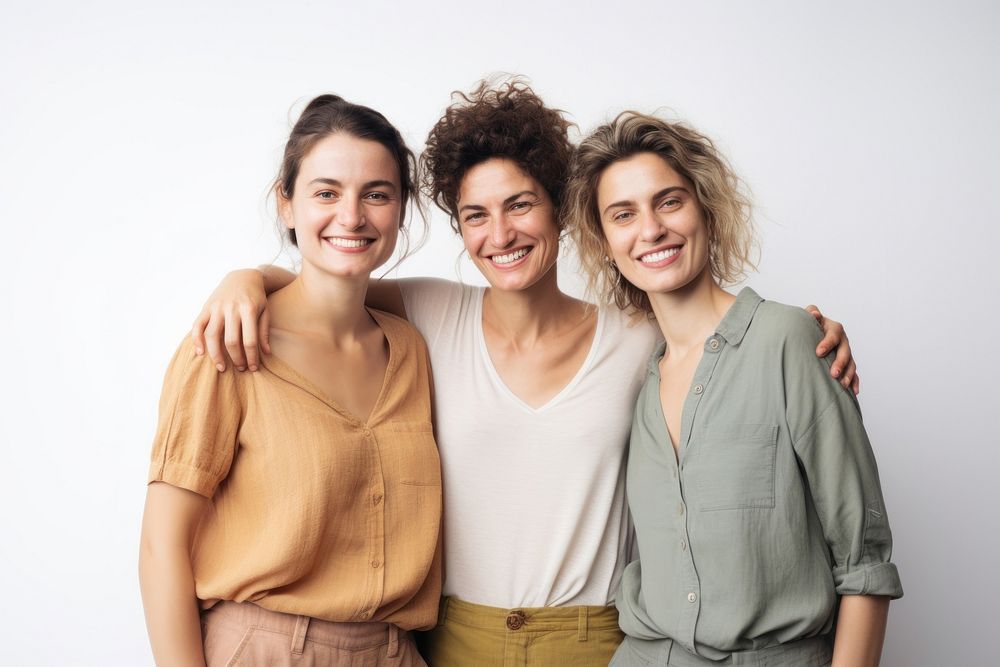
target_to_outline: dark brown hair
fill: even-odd
[[[573,150],[567,131],[573,125],[564,118],[561,110],[548,108],[527,84],[515,77],[497,85],[483,79],[469,95],[455,90],[453,97],[456,101],[448,108],[429,134],[425,150],[421,158],[421,185],[428,198],[449,215],[452,228],[458,233],[457,200],[461,182],[469,169],[491,158],[498,157],[508,158],[541,184],[552,201],[557,214],[561,208]]]
[[[375,141],[385,147],[390,153],[398,166],[402,205],[400,223],[402,230],[407,203],[411,203],[414,209],[421,211],[416,184],[416,160],[414,155],[407,147],[399,131],[380,113],[368,107],[351,103],[336,95],[324,94],[312,99],[302,112],[292,129],[285,147],[281,166],[274,185],[275,191],[284,198],[291,199],[302,161],[318,142],[330,135],[343,132],[359,139]],[[295,229],[288,229],[287,234],[291,244],[296,245]]]

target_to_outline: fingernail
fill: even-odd
[[[827,349],[824,347],[820,347],[818,351],[819,355],[823,356],[827,353]]]
[[[203,349],[201,348],[196,347],[195,350],[197,356],[202,356],[203,354]]]
[[[246,370],[244,366],[238,366],[238,371],[242,372]]]
[[[221,372],[225,370],[225,366],[222,364],[217,364],[216,366],[217,370]]]
[[[833,372],[834,377],[840,377],[841,372],[839,368],[834,368],[832,372]]]
[[[249,369],[252,373],[253,372],[257,371],[257,366],[255,365],[253,365],[249,367]]]

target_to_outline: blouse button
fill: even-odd
[[[376,559],[371,562],[372,567],[376,569],[380,567],[381,563],[378,559]]]
[[[696,384],[694,388],[694,394],[699,395],[703,393],[704,388],[702,384]]]
[[[692,592],[687,595],[687,599],[689,603],[695,603],[697,599],[697,595],[693,592]]]
[[[375,494],[372,499],[374,505],[378,505],[381,501],[383,497],[382,494]]]
[[[686,551],[687,545],[685,540],[681,540],[680,545],[680,546],[683,552],[685,549]]]
[[[712,338],[709,343],[709,345],[710,349],[714,351],[719,349],[720,345],[720,344],[717,338]]]

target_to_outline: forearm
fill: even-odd
[[[140,584],[148,632],[155,660],[158,666],[196,666],[201,667],[205,665],[199,615],[190,558],[182,549],[159,549],[145,543],[140,550]]]
[[[836,632],[832,667],[878,667],[880,660],[887,621],[889,598],[885,596],[871,596],[852,595],[842,597],[838,619]]]
[[[157,665],[175,667],[204,667],[205,663],[193,572],[190,554],[195,531],[206,503],[205,498],[193,492],[162,482],[153,482],[148,487],[140,544],[139,569],[140,585],[150,642]]]

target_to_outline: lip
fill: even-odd
[[[491,266],[499,270],[505,271],[515,269],[522,265],[532,253],[534,246],[519,246],[504,252],[485,256],[485,258]],[[506,263],[498,263],[492,258],[500,256],[507,255],[520,251],[521,250],[526,250],[525,254],[521,257],[513,261]]]
[[[684,245],[672,244],[658,247],[644,252],[635,259],[638,264],[643,267],[655,269],[667,266],[675,262],[681,257]],[[651,262],[641,261],[643,257],[674,249],[678,250],[677,252],[655,262]]]
[[[332,236],[328,237],[322,237],[323,244],[341,253],[350,254],[358,254],[366,252],[373,247],[375,239],[364,237]],[[366,241],[368,242],[356,247],[339,245],[332,240],[335,239],[353,241]]]

